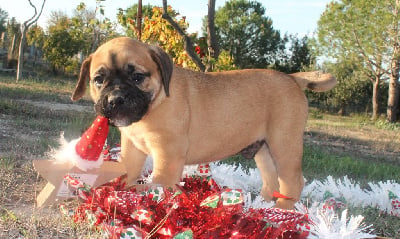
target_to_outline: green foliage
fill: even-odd
[[[118,9],[119,11],[117,15],[118,21],[124,29],[127,36],[135,38],[137,37],[136,31],[134,30],[136,26],[137,12],[138,8],[138,4],[135,4],[124,10],[121,8]],[[149,4],[142,6],[142,20],[146,18],[152,18],[153,12],[153,6]],[[143,20],[142,22],[142,30],[143,28]]]
[[[6,24],[8,16],[8,12],[0,8],[0,35],[1,33],[6,31]]]
[[[74,58],[69,58],[65,68],[66,73],[71,74],[77,76],[79,73],[80,67],[81,65],[78,59]]]
[[[28,45],[32,45],[40,49],[42,49],[45,41],[45,33],[43,29],[39,26],[34,26],[29,29],[27,33],[27,41]]]
[[[235,65],[239,68],[265,68],[272,63],[274,63],[275,55],[279,49],[284,49],[284,43],[281,38],[280,33],[272,27],[272,20],[264,15],[265,9],[262,4],[256,1],[242,0],[232,0],[226,2],[224,6],[216,11],[215,18],[215,23],[221,49],[228,51],[233,58]]]
[[[17,45],[20,40],[21,36],[21,34],[20,30],[21,24],[17,22],[17,21],[13,16],[7,23],[6,30],[7,38],[5,44],[6,48],[8,48],[8,55],[9,59],[17,59],[18,57],[18,49]],[[15,38],[15,43],[13,46],[13,41],[12,43],[14,36]],[[9,60],[9,66],[12,65]],[[12,50],[11,47],[14,46]]]
[[[150,10],[151,5],[143,6],[142,35],[141,40],[146,43],[159,45],[162,48],[172,57],[173,62],[177,65],[193,69],[197,68],[184,49],[184,41],[177,31],[162,17],[163,10],[159,7],[152,7]],[[137,5],[134,5],[126,10],[125,15],[121,9],[119,15],[119,20],[127,28],[127,34],[136,38],[138,29],[136,27],[136,11]],[[171,18],[185,31],[189,25],[185,17],[179,17],[179,13],[169,6],[168,8],[168,12]],[[193,40],[196,40],[196,35],[192,36]]]
[[[80,3],[77,7],[73,17],[71,18],[62,13],[56,12],[52,12],[52,19],[48,28],[48,32],[43,43],[43,49],[45,58],[53,65],[55,69],[75,73],[79,68],[79,64],[77,64],[77,59],[71,59],[79,53],[86,56],[95,50],[100,44],[117,35],[111,22],[108,18],[100,20],[96,17],[97,11],[102,10],[100,3],[102,1],[98,1],[98,6],[97,10],[87,10],[85,3]]]
[[[325,66],[327,71],[334,75],[338,82],[336,86],[330,91],[323,93],[329,101],[330,105],[339,110],[342,115],[346,115],[348,112],[348,108],[352,106],[352,109],[363,106],[368,105],[371,92],[372,85],[369,80],[365,77],[356,65],[350,61],[342,61],[344,62],[331,63],[327,63]],[[321,93],[309,93],[316,95]]]
[[[58,29],[56,28],[50,32],[43,46],[44,54],[47,60],[52,63],[54,67],[64,70],[70,58],[76,54],[80,50],[82,43],[82,41],[73,37],[66,29]]]
[[[309,45],[309,40],[307,36],[302,37],[304,38],[299,38],[296,36],[292,35],[284,38],[282,41],[286,41],[286,38],[288,38],[288,49],[280,50],[274,65],[272,68],[287,73],[293,73],[303,71],[311,66],[315,61],[315,57],[312,56],[311,51]]]
[[[399,59],[399,35],[400,31],[399,27],[400,15],[398,12],[400,5],[398,1],[390,0],[383,1],[377,0],[366,1],[362,0],[344,0],[340,1],[333,1],[327,6],[318,23],[318,31],[317,52],[321,55],[328,56],[338,61],[350,61],[358,67],[359,71],[378,87],[381,87],[380,81],[384,81],[392,75],[395,76],[398,72],[397,66],[393,63]],[[374,90],[375,95],[371,93],[373,106],[373,118],[378,118],[379,108],[378,90]],[[399,96],[395,95],[389,95],[389,99],[393,99]],[[397,79],[390,82],[394,84],[399,80]],[[389,94],[396,94],[389,90]]]
[[[234,63],[232,56],[226,51],[224,50],[220,52],[220,53],[217,60],[211,59],[215,61],[214,67],[214,71],[226,71],[233,70],[237,69],[237,68]],[[207,58],[203,58],[204,61],[208,59]]]
[[[318,22],[318,40],[322,48],[323,52],[335,58],[354,53],[357,55],[363,54],[362,58],[358,58],[363,61],[367,61],[366,57],[375,62],[379,62],[383,59],[379,59],[382,55],[387,54],[389,50],[389,46],[386,41],[390,38],[388,28],[392,22],[391,9],[387,1],[373,0],[369,1],[357,0],[344,0],[342,1],[334,1],[330,3]]]
[[[71,19],[71,32],[75,38],[80,39],[83,43],[80,50],[85,56],[89,55],[92,52],[102,43],[118,35],[115,30],[112,22],[107,18],[102,17],[98,19],[97,14],[104,15],[104,9],[101,4],[101,1],[97,1],[97,6],[96,10],[87,9],[85,3],[80,3],[77,7],[73,17]]]
[[[375,126],[380,129],[384,129],[394,131],[400,132],[400,123],[391,123],[385,120],[379,120],[375,121]]]

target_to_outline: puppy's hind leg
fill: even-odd
[[[304,185],[304,181],[302,171],[302,155],[303,151],[302,138],[302,131],[296,134],[292,134],[289,138],[288,136],[274,138],[270,140],[270,151],[274,158],[274,160],[278,174],[279,188],[279,192],[284,195],[292,199],[279,198],[276,203],[275,207],[286,209],[293,209],[295,202],[299,200]],[[288,146],[286,148],[285,142]],[[283,132],[281,135],[285,135]]]
[[[273,199],[272,195],[274,191],[279,191],[278,173],[273,159],[270,151],[266,142],[263,145],[256,154],[254,158],[255,158],[256,164],[260,172],[262,178],[263,186],[261,191],[261,195],[263,196],[266,201],[272,201]]]

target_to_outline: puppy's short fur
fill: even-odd
[[[277,191],[295,200],[278,199],[276,206],[282,208],[293,208],[295,201],[299,199],[303,185],[301,165],[303,149],[303,133],[306,123],[308,107],[306,98],[302,90],[306,88],[317,91],[325,91],[331,89],[337,82],[330,74],[322,74],[315,72],[306,72],[287,75],[273,70],[260,69],[256,70],[242,70],[213,73],[200,73],[174,66],[169,56],[162,49],[128,38],[116,38],[102,45],[83,62],[77,86],[72,96],[73,101],[80,99],[85,93],[87,80],[90,79],[90,91],[97,114],[108,117],[111,124],[119,127],[121,134],[121,158],[127,169],[129,183],[133,183],[140,173],[147,155],[152,155],[154,161],[153,182],[165,185],[174,185],[179,181],[184,165],[211,162],[242,152],[251,157],[255,154],[255,161],[261,173],[263,184],[261,192],[266,200],[271,200],[273,191]]]

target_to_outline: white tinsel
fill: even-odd
[[[316,213],[309,213],[310,218],[314,223],[314,225],[311,225],[310,234],[308,238],[313,239],[323,238],[324,239],[337,239],[339,238],[344,239],[367,238],[376,238],[376,236],[368,233],[363,232],[372,226],[364,226],[362,222],[364,218],[360,215],[356,216],[350,216],[350,219],[347,219],[347,209],[342,211],[341,217],[339,219],[337,214],[332,210],[327,209],[323,210],[319,208]],[[310,209],[315,211],[315,208]]]
[[[211,163],[210,168],[212,173],[212,177],[219,185],[223,185],[235,189],[241,189],[247,192],[259,193],[262,186],[261,176],[258,168],[254,169],[250,168],[248,174],[242,167],[238,166],[229,165],[225,164]]]
[[[324,196],[325,192],[329,191],[336,198],[344,198],[346,202],[350,203],[352,205],[360,205],[361,201],[362,203],[367,196],[367,194],[360,188],[359,184],[351,182],[351,181],[346,175],[342,180],[340,179],[334,180],[332,176],[328,176],[326,180],[322,182],[317,180],[312,181],[312,182],[304,187],[302,194],[303,197],[310,197],[317,201],[324,202]]]
[[[328,176],[326,180],[322,181],[315,180],[305,186],[302,193],[302,198],[307,198],[324,204],[324,195],[328,190],[336,199],[343,198],[348,206],[361,207],[374,207],[379,209],[382,211],[396,215],[400,215],[399,209],[393,208],[389,196],[389,191],[393,192],[395,195],[400,196],[400,184],[396,183],[392,181],[373,183],[372,182],[368,183],[370,189],[362,189],[358,183],[352,182],[346,175],[343,180],[339,179],[334,180],[332,176]]]
[[[385,181],[387,182],[370,183],[368,184],[371,190],[369,191],[365,191],[365,192],[367,196],[365,204],[370,205],[370,206],[379,208],[383,211],[399,215],[400,213],[398,210],[396,211],[392,207],[391,202],[388,195],[389,195],[389,191],[393,192],[398,196],[400,196],[400,184],[396,183],[393,181]]]

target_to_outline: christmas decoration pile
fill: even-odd
[[[315,202],[309,209],[299,202],[296,211],[284,210],[273,208],[273,203],[266,202],[258,195],[259,173],[256,169],[251,169],[246,173],[243,168],[224,164],[212,163],[212,164],[186,167],[182,184],[175,189],[167,189],[151,184],[140,189],[124,190],[124,185],[118,180],[96,188],[91,188],[73,177],[65,176],[66,181],[83,201],[78,208],[71,210],[62,205],[62,211],[68,215],[72,215],[76,223],[87,223],[97,229],[104,235],[110,238],[375,238],[374,234],[367,233],[372,231],[371,226],[366,226],[362,223],[363,217],[359,216],[348,218],[347,212],[348,200],[343,194],[355,194],[343,188],[358,188],[347,179],[335,181],[330,176],[326,182],[314,181],[306,186],[302,198]],[[118,148],[111,149],[107,147],[105,158],[118,158]],[[151,175],[151,160],[149,158],[144,175]],[[232,182],[227,184],[233,184],[237,181],[243,181],[247,183],[238,184],[234,187],[225,185],[221,182],[227,181]],[[142,182],[151,182],[151,176],[144,176]],[[338,208],[342,215],[337,215]]]
[[[370,184],[370,190],[365,190],[345,177],[343,181],[328,177],[325,182],[313,181],[305,186],[302,197],[303,202],[313,202],[311,206],[307,207],[300,203],[296,204],[296,211],[273,208],[273,203],[264,201],[259,194],[262,182],[258,169],[245,170],[241,167],[216,163],[186,167],[181,184],[172,189],[151,184],[151,171],[152,167],[150,158],[143,172],[142,182],[147,184],[127,190],[119,178],[102,186],[90,186],[80,178],[72,174],[63,175],[63,183],[67,184],[73,195],[77,195],[82,202],[76,209],[70,209],[64,205],[60,207],[63,213],[73,217],[76,223],[88,223],[109,238],[263,238],[374,238],[371,227],[363,224],[361,215],[347,217],[347,206],[376,207],[395,216],[400,216],[400,186],[394,182]],[[120,147],[112,148],[103,146],[108,132],[108,122],[106,118],[98,117],[93,124],[80,139],[68,143],[64,142],[62,148],[56,152],[56,160],[70,162],[84,172],[99,173],[104,161],[118,161]],[[277,197],[286,197],[275,192]]]
[[[310,222],[307,215],[302,213],[274,208],[256,209],[250,209],[244,210],[243,203],[243,193],[239,190],[223,188],[216,184],[214,180],[198,177],[188,177],[183,179],[183,185],[175,190],[154,186],[140,192],[135,189],[127,190],[122,190],[123,185],[119,181],[90,190],[86,185],[67,175],[66,179],[72,187],[76,189],[84,201],[75,211],[73,215],[76,222],[84,222],[97,227],[106,235],[111,238],[306,238],[308,234],[307,226]]]

